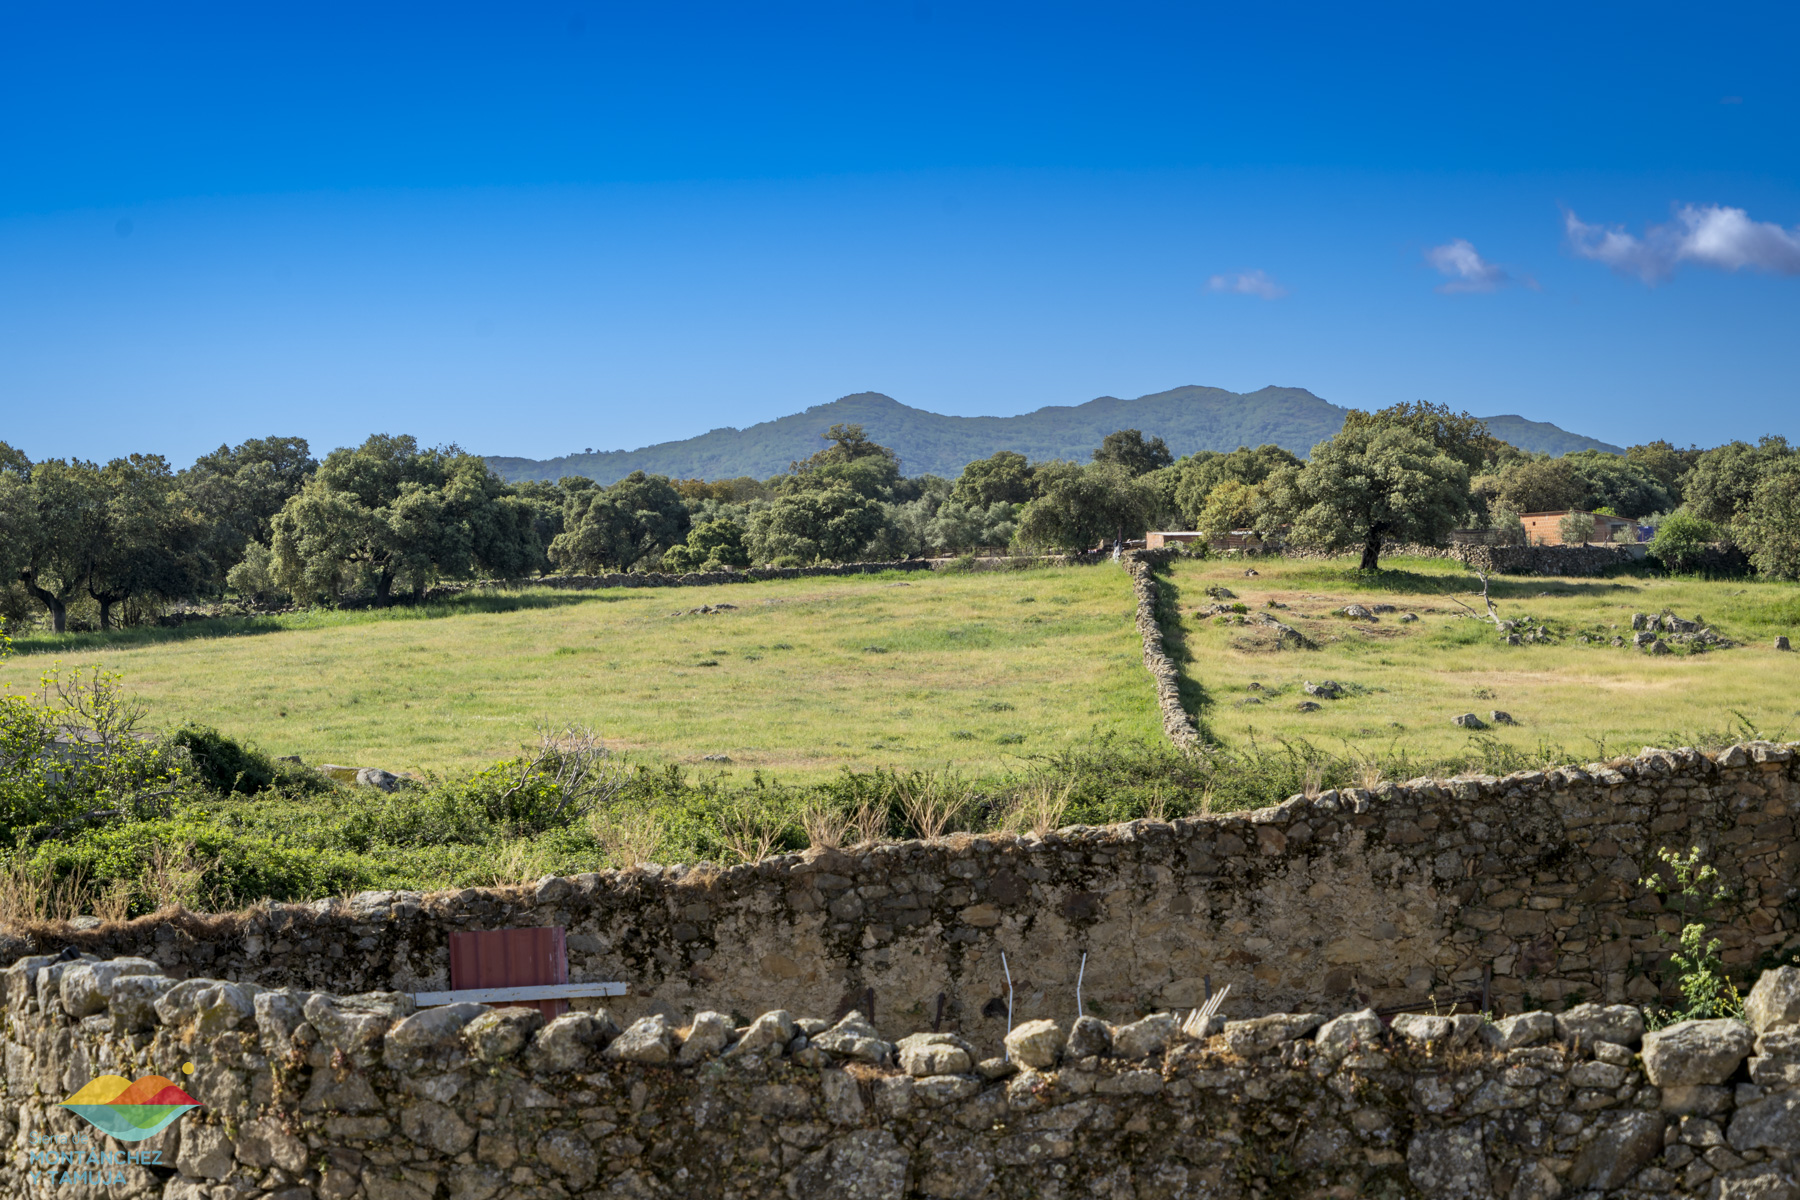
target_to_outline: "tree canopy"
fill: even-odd
[[[1175,465],[1177,479],[1174,496],[1175,509],[1197,529],[1208,528],[1199,522],[1214,491],[1228,481],[1238,484],[1232,499],[1214,511],[1214,519],[1227,510],[1244,511],[1244,497],[1260,497],[1260,485],[1278,469],[1301,466],[1301,459],[1276,445],[1264,444],[1252,449],[1243,445],[1228,453],[1204,452],[1185,458]]]
[[[1270,510],[1292,521],[1292,541],[1335,548],[1361,547],[1361,570],[1377,570],[1384,540],[1436,543],[1469,512],[1468,466],[1405,424],[1386,425],[1360,421],[1316,448],[1303,468],[1286,467],[1267,480]]]
[[[1111,537],[1122,542],[1133,534],[1142,534],[1157,511],[1160,500],[1153,486],[1116,461],[1097,461],[1084,465],[1066,462],[1040,463],[1037,473],[1038,497],[1025,507],[1020,517],[1016,536],[1022,543],[1073,552],[1089,549]]]
[[[590,485],[570,491],[563,512],[564,529],[549,546],[549,559],[566,569],[581,571],[626,570],[653,553],[672,547],[687,536],[690,525],[689,511],[670,480],[637,471],[605,489]]]
[[[797,490],[777,497],[769,506],[753,513],[748,532],[749,551],[753,561],[781,566],[810,564],[823,561],[852,561],[882,527],[883,515],[880,505],[839,480],[828,484]]]
[[[272,557],[275,577],[283,587],[306,597],[335,597],[357,574],[366,578],[379,602],[386,602],[397,580],[419,595],[439,575],[462,573],[478,567],[502,574],[516,574],[539,556],[530,506],[506,495],[506,486],[478,458],[455,447],[421,450],[411,436],[373,435],[359,447],[332,451],[297,495],[289,500],[272,521]]]
[[[1764,474],[1776,465],[1792,459],[1796,452],[1782,436],[1766,436],[1754,446],[1742,441],[1736,441],[1702,452],[1681,482],[1685,506],[1695,516],[1721,525],[1728,524],[1750,501]]]
[[[1011,451],[1000,451],[990,457],[969,462],[958,478],[952,492],[952,499],[965,506],[984,509],[997,502],[1024,504],[1034,498],[1036,491],[1034,479],[1035,471],[1024,455]]]
[[[1118,465],[1135,477],[1172,465],[1174,458],[1161,436],[1146,439],[1140,430],[1133,428],[1116,431],[1105,435],[1101,445],[1092,452],[1092,460],[1096,463],[1110,463]]]

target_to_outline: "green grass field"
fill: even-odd
[[[1520,723],[1488,732],[1528,753],[1546,742],[1577,762],[1634,753],[1644,746],[1742,739],[1753,729],[1769,737],[1800,736],[1800,656],[1771,648],[1777,633],[1800,637],[1800,585],[1739,580],[1707,581],[1628,576],[1603,579],[1494,578],[1493,593],[1502,619],[1530,618],[1558,635],[1554,644],[1503,645],[1493,626],[1466,619],[1454,597],[1481,610],[1479,580],[1457,564],[1425,560],[1391,560],[1378,578],[1358,577],[1352,560],[1316,562],[1273,560],[1179,561],[1170,576],[1182,616],[1188,675],[1206,693],[1201,715],[1217,737],[1238,746],[1255,739],[1302,738],[1335,753],[1366,758],[1398,747],[1420,758],[1450,758],[1471,736],[1450,721],[1457,713],[1507,711]],[[1668,609],[1685,618],[1703,616],[1712,629],[1742,645],[1698,655],[1651,656],[1630,646],[1630,615]],[[1224,586],[1252,611],[1266,610],[1321,644],[1318,650],[1280,650],[1262,627],[1194,615],[1213,602],[1208,586]],[[1303,683],[1330,679],[1346,686],[1352,694],[1302,713]],[[1397,606],[1371,623],[1332,615],[1352,602]],[[1625,649],[1606,644],[1618,632],[1626,637]],[[1407,610],[1419,615],[1416,624],[1398,620]],[[1270,599],[1288,607],[1269,611]]]
[[[159,728],[200,721],[276,755],[301,754],[305,761],[445,773],[516,754],[540,723],[586,725],[641,760],[698,764],[708,755],[726,755],[742,777],[755,768],[793,782],[819,778],[845,767],[948,767],[970,774],[989,774],[1021,758],[1089,742],[1097,732],[1151,740],[1161,736],[1150,682],[1142,664],[1129,582],[1120,568],[1106,565],[973,575],[935,574],[806,579],[698,588],[478,594],[424,609],[309,614],[183,629],[28,639],[0,670],[0,681],[27,687],[51,661],[116,670]],[[699,616],[676,613],[721,603],[737,608]]]

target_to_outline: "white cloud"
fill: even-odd
[[[1674,221],[1648,227],[1641,239],[1618,227],[1608,228],[1584,223],[1572,212],[1565,212],[1565,225],[1571,251],[1580,256],[1604,263],[1620,273],[1631,274],[1652,285],[1669,278],[1680,263],[1687,262],[1732,272],[1745,268],[1785,275],[1800,275],[1800,228],[1790,230],[1774,223],[1752,221],[1743,209],[1719,205],[1684,205],[1676,208]]]
[[[1259,268],[1234,275],[1215,275],[1210,278],[1207,286],[1210,291],[1252,295],[1268,300],[1273,300],[1287,295],[1288,291]]]
[[[1450,280],[1436,290],[1447,294],[1492,292],[1512,282],[1508,273],[1500,266],[1484,259],[1467,239],[1458,238],[1446,244],[1430,248],[1425,255],[1428,262]]]

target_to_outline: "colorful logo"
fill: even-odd
[[[162,1131],[190,1109],[200,1107],[199,1102],[172,1081],[159,1075],[148,1075],[134,1082],[117,1075],[107,1074],[94,1079],[61,1104],[101,1131],[123,1141],[143,1140]],[[183,1064],[184,1073],[192,1073],[192,1064]]]

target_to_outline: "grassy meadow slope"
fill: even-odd
[[[301,754],[305,760],[428,772],[477,767],[517,752],[539,722],[590,725],[612,746],[651,760],[690,763],[723,753],[745,777],[755,767],[792,781],[825,777],[846,766],[944,767],[983,775],[1020,756],[1058,751],[1109,731],[1133,738],[1160,738],[1160,724],[1132,622],[1133,600],[1125,573],[1109,565],[997,574],[805,579],[699,588],[477,595],[423,610],[302,614],[262,621],[235,636],[187,635],[138,645],[91,636],[22,640],[19,655],[0,669],[0,682],[27,686],[51,659],[118,670],[159,727],[196,720],[276,754]],[[710,614],[675,615],[706,604],[738,607]]]
[[[1465,619],[1455,598],[1480,608],[1479,582],[1456,563],[1390,559],[1380,577],[1360,579],[1347,561],[1219,560],[1176,563],[1171,577],[1181,611],[1187,673],[1207,694],[1202,714],[1217,736],[1235,744],[1298,737],[1339,755],[1371,757],[1402,749],[1417,759],[1453,759],[1471,740],[1450,718],[1471,711],[1485,721],[1498,708],[1520,722],[1483,733],[1535,756],[1541,743],[1563,748],[1563,761],[1583,761],[1636,752],[1645,745],[1693,744],[1713,739],[1800,735],[1800,655],[1772,650],[1775,634],[1800,635],[1800,585],[1735,580],[1715,582],[1637,577],[1558,579],[1495,577],[1494,592],[1502,619],[1528,618],[1558,635],[1554,644],[1503,645],[1492,625]],[[1699,614],[1718,632],[1744,645],[1699,655],[1652,656],[1629,647],[1631,614],[1668,608],[1689,619]],[[1194,612],[1216,602],[1205,593],[1208,586],[1228,587],[1251,611],[1267,610],[1321,644],[1317,651],[1279,650],[1260,628]],[[1346,686],[1352,694],[1302,713],[1303,683],[1330,679]],[[1400,612],[1354,622],[1333,614],[1350,603],[1394,604]],[[1628,645],[1616,649],[1606,642],[1622,631]],[[1420,616],[1416,623],[1399,622],[1407,610]]]

